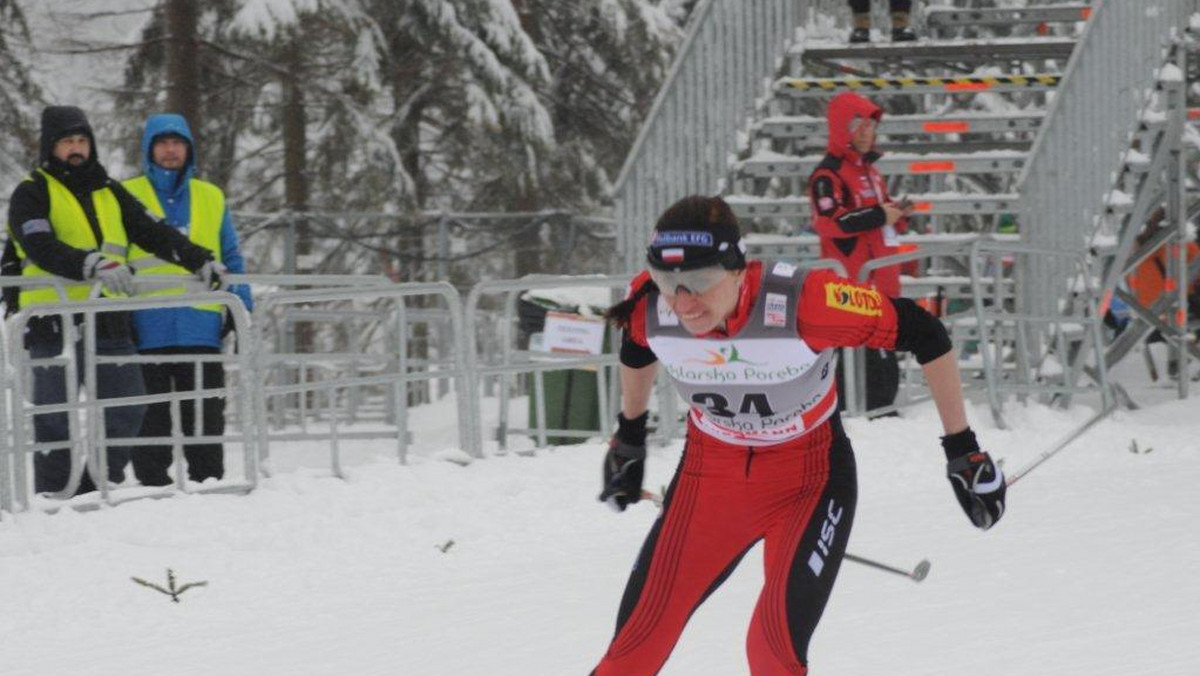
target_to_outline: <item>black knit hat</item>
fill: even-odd
[[[83,134],[88,137],[91,147],[89,161],[96,156],[95,142],[93,132],[84,112],[80,108],[73,106],[48,106],[42,111],[39,159],[39,164],[43,164],[49,160],[52,154],[54,146],[58,141],[70,135],[78,133]]]
[[[736,218],[727,203],[719,197],[691,196],[677,202],[665,211],[656,225],[651,243],[647,250],[647,262],[650,267],[662,270],[687,270],[718,265],[730,270],[746,268],[745,246],[740,237],[740,230]]]

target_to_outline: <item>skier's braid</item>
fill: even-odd
[[[625,331],[629,330],[633,312],[638,302],[644,297],[658,288],[652,280],[648,279],[626,299],[612,306],[605,311],[604,317],[615,326]]]

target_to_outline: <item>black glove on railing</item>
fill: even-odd
[[[618,511],[623,511],[630,504],[638,502],[641,498],[646,450],[645,440],[648,411],[633,419],[626,419],[622,414],[618,414],[618,430],[611,440],[603,465],[603,489],[599,497],[600,501],[606,502]]]
[[[994,463],[988,453],[980,450],[978,443],[972,430],[969,428],[961,432],[940,438],[947,458],[947,475],[959,503],[974,525],[983,530],[988,529],[1001,519],[1005,510],[1006,483],[1002,470]]]

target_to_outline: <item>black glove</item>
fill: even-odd
[[[999,521],[1005,510],[1006,483],[1002,470],[993,462],[989,454],[980,450],[973,431],[969,428],[961,432],[941,438],[947,461],[947,475],[958,501],[974,525],[985,531]]]
[[[633,419],[626,419],[622,414],[618,414],[618,430],[611,440],[603,465],[603,477],[604,485],[598,500],[607,503],[618,511],[623,511],[630,504],[638,502],[641,498],[646,450],[645,440],[648,411]]]

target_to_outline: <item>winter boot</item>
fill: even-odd
[[[853,44],[870,43],[870,36],[871,18],[869,13],[855,13],[853,16],[853,28],[849,36],[849,42]]]
[[[909,12],[894,12],[891,14],[892,26],[892,42],[909,42],[917,40],[917,36],[914,30],[911,28]]]

